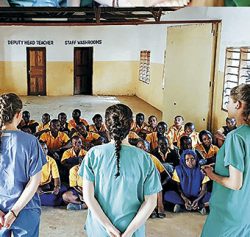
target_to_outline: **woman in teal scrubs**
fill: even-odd
[[[127,138],[132,122],[132,112],[130,108],[122,104],[117,104],[107,108],[105,116],[105,122],[112,139],[111,143],[93,147],[86,155],[80,168],[79,173],[83,178],[83,190],[84,200],[89,208],[85,229],[88,237],[93,237],[97,236],[105,237],[112,236],[116,237],[120,236],[125,237],[145,237],[145,226],[144,224],[156,206],[157,202],[157,193],[162,190],[159,174],[148,154],[144,151],[136,147],[129,145]]]
[[[225,6],[240,6],[238,7],[243,6],[250,6],[250,0],[225,0]]]
[[[237,122],[237,128],[229,133],[223,145],[218,152],[216,160],[215,171],[207,165],[204,169],[204,171],[210,179],[214,181],[212,195],[210,201],[210,213],[208,216],[202,231],[202,237],[250,237],[250,151],[250,85],[242,84],[232,89],[230,95],[228,106],[228,114],[230,118],[234,117]]]

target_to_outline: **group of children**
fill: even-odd
[[[194,124],[190,122],[184,124],[184,118],[181,116],[175,116],[173,125],[170,128],[164,121],[158,122],[154,115],[150,116],[146,124],[145,117],[143,113],[137,113],[128,136],[129,143],[148,152],[160,175],[163,188],[162,192],[158,193],[157,207],[150,217],[165,218],[165,207],[169,208],[176,213],[182,210],[193,211],[198,211],[202,214],[206,214],[208,204],[212,187],[211,182],[204,174],[201,169],[202,165],[215,163],[216,155],[228,132],[236,128],[235,120],[227,118],[226,125],[217,131],[214,137],[208,129],[196,133]],[[92,119],[93,124],[89,124],[85,119],[81,117],[81,110],[75,109],[72,113],[72,118],[68,121],[65,113],[59,113],[57,119],[51,119],[48,113],[42,114],[42,124],[30,119],[29,111],[23,111],[23,120],[19,125],[19,129],[37,136],[39,140],[48,162],[42,169],[42,179],[38,191],[40,195],[42,205],[51,206],[67,205],[67,209],[76,210],[87,208],[83,199],[82,188],[83,182],[78,173],[79,166],[83,160],[86,153],[91,147],[110,142],[111,139],[100,114],[95,114]]]

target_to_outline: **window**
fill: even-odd
[[[150,80],[150,51],[144,50],[140,52],[140,61],[139,76],[139,80],[144,82],[148,84],[149,84]]]
[[[250,84],[250,47],[230,47],[226,49],[225,69],[224,80],[224,85],[223,94],[222,109],[226,111],[227,111],[227,105],[231,89],[236,86],[243,83]]]

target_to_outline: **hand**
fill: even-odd
[[[55,186],[53,190],[53,194],[58,195],[59,191],[60,191],[60,187],[56,186]]]
[[[198,201],[200,200],[195,199],[192,204],[191,207],[194,209],[192,210],[197,210],[198,208]]]
[[[42,194],[43,192],[44,191],[40,188],[42,187],[38,187],[37,192],[38,194]]]
[[[185,207],[187,210],[191,210],[192,208],[191,204],[192,206],[192,202],[187,198],[184,200],[185,206]]]
[[[9,211],[4,217],[4,222],[3,226],[8,229],[9,229],[15,220],[16,219],[12,212]]]
[[[0,231],[4,225],[4,219],[5,213],[0,210]]]
[[[212,178],[214,173],[213,171],[213,167],[210,165],[206,165],[202,167],[202,170],[205,174],[206,175],[212,180],[214,179]]]
[[[111,224],[107,226],[106,225],[106,230],[110,237],[120,237],[121,235],[120,231]]]

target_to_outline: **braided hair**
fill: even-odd
[[[115,175],[116,179],[120,174],[120,155],[122,140],[124,140],[128,134],[131,128],[131,126],[133,119],[133,114],[131,109],[127,106],[123,104],[117,104],[107,108],[105,114],[105,123],[108,130],[112,139],[114,139],[115,143],[115,152],[116,158],[117,172]]]
[[[20,112],[21,112],[23,106],[22,103],[21,99],[15,94],[13,93],[8,93],[0,95],[0,154],[1,152],[1,139],[2,131],[1,133],[2,127],[6,124],[11,123],[15,115],[16,114]]]
[[[244,110],[242,116],[243,114],[244,119],[248,125],[249,123],[250,125],[250,84],[242,84],[240,85],[235,87],[231,89],[230,95],[234,102],[239,101],[243,102],[244,104]]]

